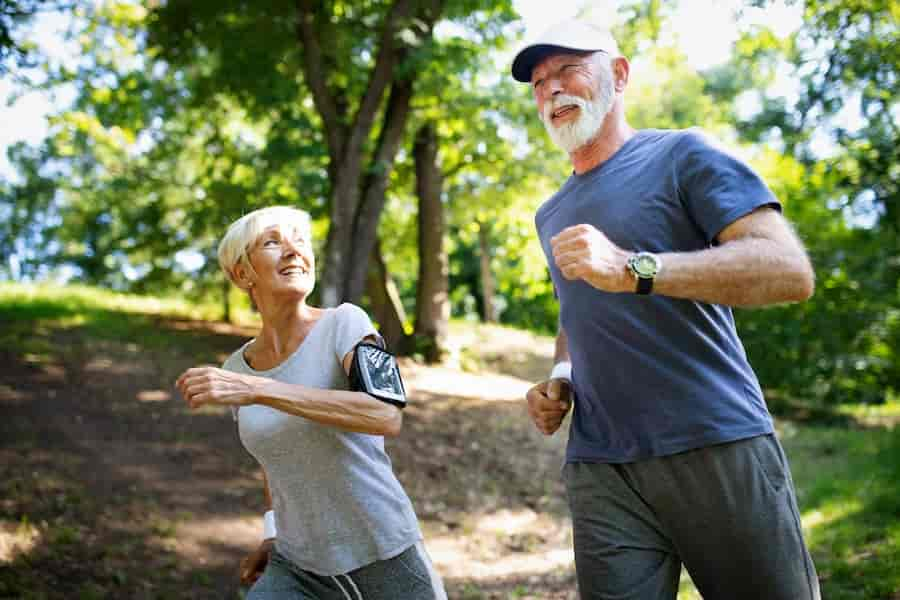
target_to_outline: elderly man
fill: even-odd
[[[791,475],[758,382],[737,335],[730,307],[801,301],[812,295],[815,277],[803,246],[781,214],[780,203],[748,166],[714,146],[698,131],[634,130],[625,119],[624,96],[631,68],[609,33],[574,19],[557,25],[518,53],[511,68],[514,79],[531,84],[540,117],[553,141],[569,154],[574,171],[558,192],[539,207],[535,222],[561,306],[555,368],[548,379],[532,388],[527,396],[529,414],[540,432],[551,436],[574,404],[564,472],[573,524],[577,578],[582,599],[676,599],[682,563],[705,599],[800,600],[820,598],[815,570],[804,542]]]

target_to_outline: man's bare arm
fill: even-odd
[[[555,343],[554,364],[566,361],[570,361],[570,355],[568,349],[568,343],[566,334],[560,323],[558,326],[558,332]]]
[[[268,479],[265,470],[261,468],[263,480],[264,493],[265,503],[266,510],[272,510],[272,503],[271,494],[268,483]]]
[[[762,208],[744,216],[725,228],[718,236],[719,245],[702,251],[660,254],[663,267],[654,282],[652,293],[732,306],[757,306],[806,300],[812,295],[814,288],[814,272],[802,244],[790,226],[780,213],[770,208]]]

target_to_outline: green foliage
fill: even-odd
[[[820,403],[862,402],[881,403],[900,387],[900,357],[896,353],[900,312],[900,242],[897,221],[900,132],[897,123],[899,58],[896,2],[807,1],[802,29],[782,40],[766,29],[747,31],[736,46],[732,62],[712,73],[708,90],[715,96],[731,101],[739,97],[741,85],[753,85],[761,96],[761,111],[735,123],[744,140],[784,146],[785,156],[771,152],[757,165],[784,205],[809,250],[817,275],[816,294],[806,304],[750,312],[741,311],[737,316],[748,352],[764,384],[789,397],[801,397]],[[777,68],[789,68],[800,86],[794,103],[766,91]]]
[[[7,150],[11,163],[17,167],[23,181],[19,186],[0,179],[0,273],[5,273],[12,277],[23,278],[34,277],[42,274],[42,267],[47,267],[39,250],[53,234],[53,229],[42,217],[47,214],[53,202],[55,187],[53,180],[41,174],[41,167],[47,159],[46,149],[30,148],[19,142]]]
[[[0,306],[5,314],[13,314],[17,320],[33,321],[45,318],[58,318],[76,315],[91,311],[116,311],[134,314],[152,314],[165,316],[204,319],[212,319],[216,317],[217,305],[204,305],[190,302],[181,297],[163,298],[113,292],[102,288],[80,285],[28,284],[8,283],[0,283]]]
[[[19,252],[16,274],[11,265],[5,270],[21,277],[37,274],[40,268],[62,264],[74,266],[80,279],[120,289],[178,291],[200,297],[223,286],[214,257],[215,246],[226,225],[239,215],[258,206],[307,200],[314,217],[321,214],[324,176],[320,145],[307,135],[311,112],[295,102],[266,119],[254,121],[246,108],[227,95],[215,95],[207,103],[190,102],[204,93],[208,61],[180,71],[161,61],[145,34],[148,11],[129,2],[110,2],[76,12],[75,21],[85,58],[77,71],[49,72],[51,84],[76,84],[79,94],[73,107],[52,118],[51,138],[38,152],[21,150],[10,157],[25,177],[25,184],[0,189],[0,209],[11,216],[4,226],[28,245],[30,253]],[[198,270],[188,270],[175,256],[188,249],[204,258]],[[31,223],[44,236],[27,235],[20,223]],[[0,257],[9,260],[10,249],[0,247]],[[54,244],[36,244],[49,238]]]
[[[417,107],[413,129],[426,120],[436,122],[440,145],[440,164],[443,175],[443,196],[447,218],[452,314],[477,319],[483,307],[479,262],[478,234],[482,227],[490,231],[491,267],[498,286],[495,299],[500,307],[511,307],[514,300],[523,300],[516,312],[500,311],[500,321],[519,324],[532,323],[539,328],[556,327],[556,306],[530,302],[533,294],[549,288],[548,273],[534,233],[533,216],[538,205],[549,196],[567,169],[566,157],[552,146],[537,119],[529,87],[510,80],[507,64],[495,65],[484,40],[453,36],[437,37],[437,53],[450,57],[438,64],[465,64],[465,70],[431,69],[421,75],[417,83]],[[414,186],[412,156],[400,156],[385,217],[381,225],[382,248],[404,298],[412,300],[415,296],[417,266]],[[496,44],[512,40],[497,37]]]
[[[785,443],[800,492],[798,502],[803,509],[808,541],[822,582],[823,597],[845,600],[857,598],[886,598],[900,590],[900,530],[896,516],[900,511],[900,438],[890,429],[861,430],[815,428],[798,429]]]
[[[894,352],[900,299],[896,279],[892,279],[891,256],[897,246],[890,233],[850,227],[827,206],[835,179],[822,164],[806,166],[791,158],[770,151],[758,157],[755,166],[784,203],[786,216],[797,225],[799,234],[809,249],[818,276],[815,295],[805,303],[759,310],[737,311],[736,316],[746,348],[764,386],[778,389],[783,395],[837,403],[848,401],[883,402],[891,388],[897,389],[899,357]]]
[[[184,296],[212,304],[228,289],[215,263],[215,246],[227,224],[249,210],[269,204],[296,204],[311,211],[320,256],[330,227],[332,182],[340,180],[303,66],[304,50],[296,35],[296,3],[281,0],[261,4],[237,0],[140,4],[123,0],[71,6],[71,35],[82,51],[64,65],[50,64],[31,51],[26,62],[37,65],[43,90],[69,86],[78,92],[72,106],[51,117],[50,137],[38,147],[13,146],[6,152],[20,177],[0,183],[0,275],[24,281],[65,275],[114,289]],[[701,73],[692,68],[665,31],[678,3],[622,2],[616,34],[633,67],[626,103],[629,119],[637,127],[679,128],[699,125],[747,153],[781,201],[812,256],[818,279],[816,294],[806,304],[735,312],[746,348],[772,398],[799,398],[821,405],[853,401],[878,402],[900,389],[900,271],[898,93],[900,66],[897,2],[850,0],[805,1],[801,30],[781,39],[768,29],[745,28],[729,62]],[[409,314],[413,314],[418,263],[411,136],[424,121],[437,122],[447,218],[453,315],[476,318],[482,304],[479,233],[486,232],[501,321],[551,333],[556,328],[557,307],[533,226],[533,212],[562,182],[570,170],[565,155],[550,143],[537,117],[529,88],[509,81],[508,66],[494,61],[517,40],[511,2],[447,1],[434,37],[418,38],[415,23],[405,23],[398,36],[409,47],[397,71],[415,78],[414,100],[405,138],[387,183],[387,206],[379,227],[383,251]],[[393,2],[317,1],[316,24],[332,41],[322,54],[342,128],[351,127],[376,56],[378,29]],[[0,64],[17,64],[16,36],[35,9],[68,8],[60,3],[17,0],[0,8]],[[796,98],[770,87],[787,72],[798,85]],[[361,143],[370,154],[383,131],[376,126]],[[363,174],[382,173],[384,163],[370,160]],[[747,99],[760,102],[748,115]],[[373,116],[384,116],[383,100]]]
[[[632,79],[629,85],[627,97],[627,112],[630,123],[637,128],[679,129],[701,125],[706,131],[714,134],[726,132],[725,110],[721,103],[708,93],[704,78],[687,64],[685,55],[674,48],[656,47],[649,50],[634,61]]]
[[[37,13],[42,12],[67,9],[68,3],[58,0],[3,0],[0,4],[0,75],[16,69],[33,65],[36,59],[34,55],[34,44],[24,39],[22,30],[26,29]]]
[[[95,287],[71,285],[63,287],[50,284],[37,285],[0,283],[0,311],[6,324],[0,336],[0,343],[24,353],[29,352],[36,358],[49,357],[60,350],[46,343],[43,337],[48,328],[80,330],[100,339],[123,340],[140,340],[145,344],[164,346],[172,332],[160,332],[155,325],[160,316],[195,319],[216,319],[222,314],[216,303],[193,303],[181,298],[166,298],[117,293]],[[259,320],[245,307],[235,310],[235,321],[247,324],[256,324]]]

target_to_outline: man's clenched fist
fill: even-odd
[[[536,385],[528,391],[526,397],[528,404],[529,415],[539,430],[546,435],[551,435],[557,431],[571,406],[571,392],[569,382],[563,379],[550,379]]]

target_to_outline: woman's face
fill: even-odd
[[[250,248],[248,255],[256,276],[252,281],[257,294],[277,296],[287,294],[291,295],[298,294],[304,297],[311,292],[315,284],[315,263],[310,241],[302,230],[290,224],[271,226],[265,229]]]

